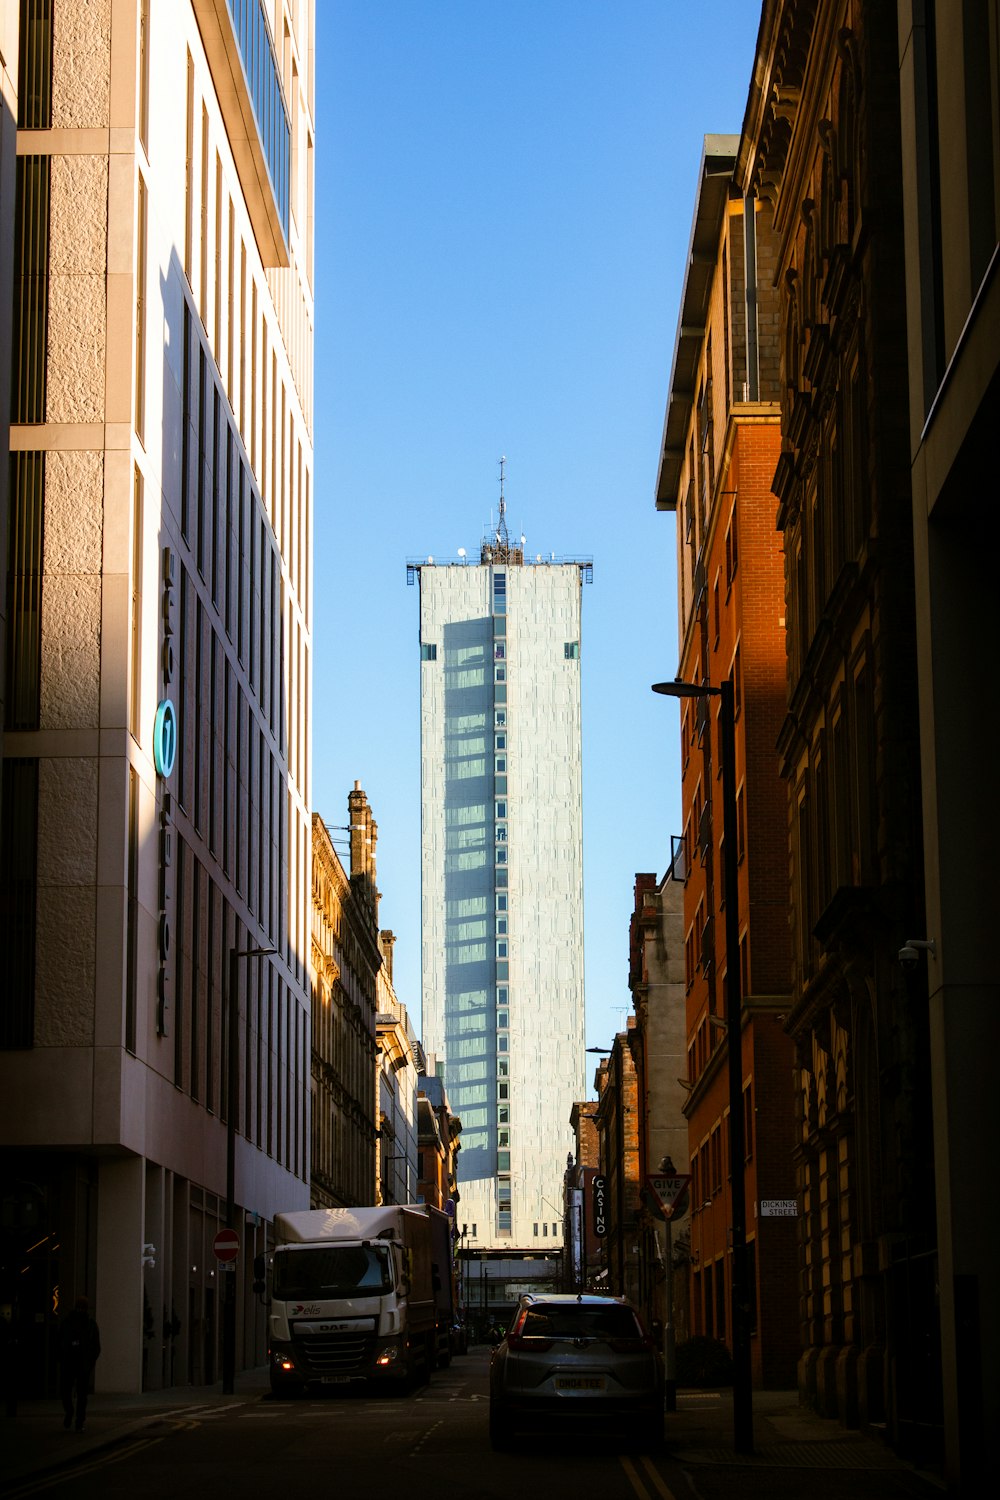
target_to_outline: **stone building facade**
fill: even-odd
[[[783,1021],[793,1044],[797,1085],[795,1165],[799,1212],[800,1389],[825,1414],[884,1428],[901,1451],[926,1452],[941,1424],[926,969],[911,982],[896,958],[908,935],[925,933],[913,548],[896,7],[859,0],[766,0],[735,175],[739,190],[767,205],[776,237],[775,287],[779,294],[781,447],[773,482],[785,561],[786,705],[777,747],[787,794],[791,993]]]
[[[661,879],[644,872],[635,876],[634,906],[629,925],[629,984],[636,1021],[632,1051],[636,1067],[640,1180],[659,1171],[662,1160],[669,1157],[678,1172],[686,1172],[688,1159],[688,1125],[684,1112],[687,1096],[687,1040],[684,973],[684,887],[682,866],[673,868]],[[650,1194],[641,1191],[641,1223],[647,1270],[643,1309],[649,1323],[666,1323],[666,1255],[670,1255],[673,1274],[670,1279],[675,1334],[678,1341],[689,1334],[690,1209],[667,1226]]]
[[[798,1327],[784,1289],[795,1266],[795,1219],[771,1215],[765,1205],[794,1198],[792,1056],[782,1025],[788,1005],[786,798],[774,749],[784,718],[785,663],[783,558],[771,482],[780,449],[779,297],[775,284],[777,241],[769,205],[742,192],[733,180],[739,136],[707,136],[705,144],[667,406],[657,485],[657,507],[677,513],[680,679],[699,688],[731,682],[735,714],[735,770],[743,1121],[751,1367],[755,1384],[781,1388],[795,1379]],[[691,1332],[734,1343],[731,1175],[729,1168],[730,1068],[727,1040],[727,977],[737,958],[726,950],[724,813],[719,699],[708,695],[681,700],[684,967],[688,1143],[673,1162],[691,1173]]]
[[[970,756],[1000,737],[1000,706],[994,641],[995,589],[993,552],[980,541],[995,531],[992,449],[1000,423],[1000,80],[996,62],[1000,19],[996,3],[957,7],[940,0],[921,6],[900,0],[898,38],[909,399],[909,456],[913,506],[926,925],[905,935],[935,945],[916,949],[908,973],[917,1006],[928,991],[943,1399],[947,1479],[952,1492],[987,1493],[995,1464],[993,1416],[1000,1408],[1000,1283],[996,1274],[1000,1205],[970,1163],[989,1159],[1000,1134],[1000,1095],[992,1075],[1000,1044],[1000,998],[993,936],[1000,811],[995,796],[969,795]]]
[[[413,1203],[419,1196],[418,1085],[424,1062],[423,1050],[415,1035],[406,1006],[397,997],[393,982],[393,962],[395,935],[384,929],[379,938],[383,959],[377,978],[377,1008],[376,1012],[378,1132],[376,1166],[376,1203]]]
[[[462,1121],[452,1113],[444,1081],[433,1071],[426,1071],[420,1077],[418,1083],[418,1140],[420,1161],[418,1188],[418,1199],[450,1214],[454,1225],[461,1196],[458,1186],[458,1154],[461,1149]],[[433,1069],[434,1058],[427,1058],[428,1070]]]
[[[11,122],[3,118],[0,328],[10,332],[10,460],[4,464],[6,633],[0,844],[0,1107],[4,1288],[28,1331],[22,1371],[25,1395],[53,1390],[56,1309],[87,1293],[103,1330],[97,1387],[119,1391],[217,1379],[221,1349],[220,1284],[212,1241],[228,1218],[239,1233],[237,1367],[261,1363],[265,1321],[245,1275],[276,1211],[308,1203],[310,670],[311,648],[313,5],[251,7],[248,32],[215,0],[65,0],[42,6],[3,4],[4,80],[18,66],[16,161],[9,154]]]
[[[375,856],[377,829],[364,793],[357,782],[349,797],[350,873],[346,872],[322,818],[313,813],[313,908],[312,953],[313,984],[311,1158],[311,1206],[318,1207],[362,1206],[376,1202],[376,1076],[377,1072],[376,1011],[379,973],[383,962],[379,939]]]

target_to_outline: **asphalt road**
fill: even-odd
[[[488,1352],[476,1348],[410,1396],[335,1393],[297,1400],[251,1397],[234,1404],[206,1403],[163,1415],[116,1445],[81,1457],[80,1462],[7,1489],[8,1500],[41,1493],[108,1500],[244,1500],[248,1494],[286,1500],[308,1494],[350,1500],[356,1497],[399,1497],[403,1500],[537,1500],[585,1500],[730,1500],[760,1496],[772,1500],[901,1500],[928,1493],[924,1488],[908,1488],[909,1476],[901,1473],[695,1463],[671,1455],[669,1418],[665,1450],[652,1455],[599,1430],[521,1438],[512,1453],[494,1454],[488,1440]]]

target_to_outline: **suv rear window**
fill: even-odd
[[[518,1332],[523,1337],[555,1338],[634,1339],[641,1336],[642,1331],[632,1310],[626,1306],[558,1305],[537,1304],[526,1309]]]

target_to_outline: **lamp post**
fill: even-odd
[[[725,919],[727,967],[726,1024],[727,1028],[729,1100],[729,1142],[731,1193],[734,1451],[753,1452],[752,1381],[750,1339],[750,1300],[746,1236],[745,1157],[742,1080],[742,1006],[739,933],[737,821],[734,691],[730,680],[715,686],[693,684],[677,680],[653,685],[653,692],[676,698],[719,697],[719,709],[723,807]]]
[[[276,953],[276,948],[251,947],[241,950],[234,947],[229,951],[228,988],[226,1007],[227,1039],[227,1122],[226,1181],[226,1226],[237,1232],[235,1205],[235,1155],[236,1123],[239,1110],[239,1017],[238,994],[239,960],[243,958],[257,958]],[[236,1351],[236,1261],[225,1266],[223,1310],[222,1383],[223,1394],[232,1394],[234,1389]]]

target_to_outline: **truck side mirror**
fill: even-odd
[[[253,1266],[253,1274],[256,1281],[264,1281],[266,1274],[266,1262],[264,1254],[259,1254],[254,1257]]]

